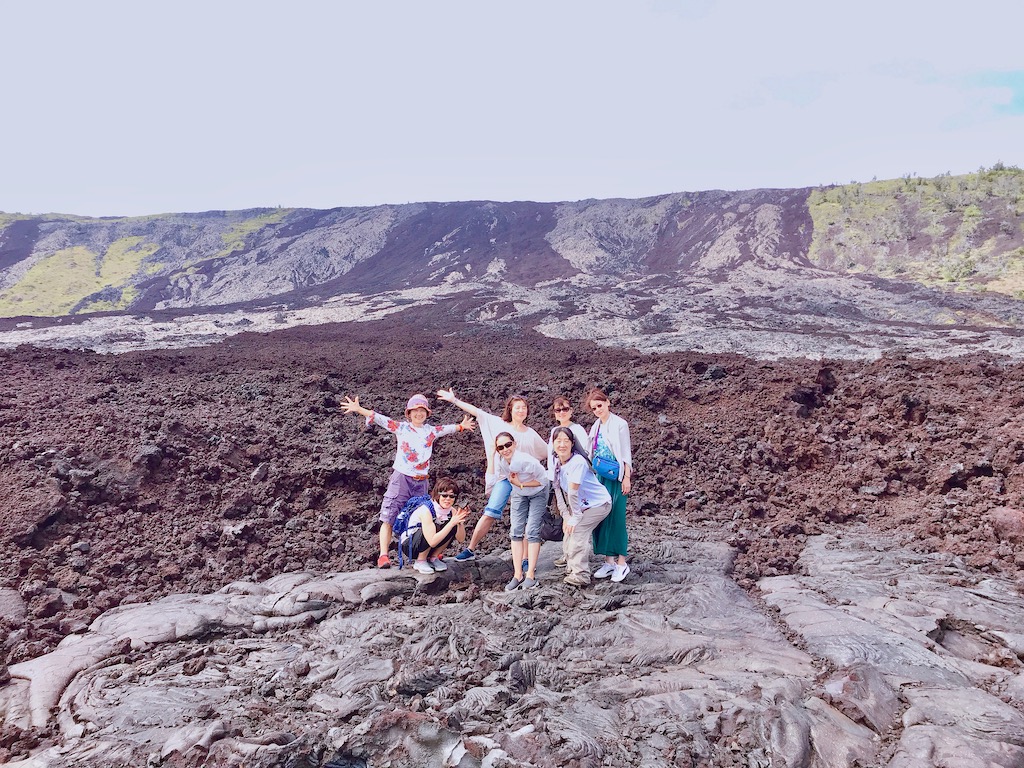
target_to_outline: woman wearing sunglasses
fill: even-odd
[[[518,449],[532,456],[539,461],[546,461],[547,449],[545,443],[535,430],[525,425],[529,412],[528,404],[525,398],[517,396],[509,398],[500,417],[457,398],[452,389],[437,391],[438,398],[453,404],[476,418],[483,441],[487,465],[485,479],[485,491],[490,495],[487,504],[473,532],[469,545],[454,559],[459,562],[466,562],[476,558],[476,550],[483,538],[503,515],[504,508],[510,497],[512,489],[511,483],[506,477],[502,477],[496,472],[494,447],[498,432],[507,431],[516,439]]]
[[[630,432],[627,421],[610,412],[610,402],[608,397],[600,388],[594,388],[587,393],[584,401],[597,418],[590,431],[591,460],[600,480],[611,496],[612,504],[610,515],[594,530],[594,553],[605,556],[605,562],[594,574],[595,578],[606,578],[610,576],[612,581],[620,583],[630,571],[626,558],[628,540],[626,522],[627,497],[631,490],[631,476],[632,462]]]
[[[441,558],[445,549],[453,539],[464,542],[466,538],[465,521],[469,513],[468,507],[454,507],[459,493],[459,487],[456,481],[450,478],[440,478],[435,484],[431,497],[433,501],[422,504],[411,513],[408,527],[401,535],[400,546],[414,558],[413,567],[418,573],[429,574],[448,569]]]
[[[588,443],[588,435],[586,429],[573,420],[574,411],[569,400],[563,396],[556,397],[552,405],[552,412],[558,426],[569,428],[580,444],[585,450]],[[549,454],[553,452],[552,440],[555,427],[552,427],[549,439]]]
[[[531,589],[537,587],[536,570],[542,539],[540,532],[543,514],[547,501],[548,482],[546,469],[535,457],[516,449],[516,441],[509,432],[500,432],[495,439],[495,465],[498,475],[506,478],[512,484],[510,510],[512,559],[515,571],[513,578],[505,587],[505,591],[513,591],[520,588]]]

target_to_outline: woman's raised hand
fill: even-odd
[[[437,390],[436,394],[439,398],[448,402],[453,402],[456,398],[452,387],[446,390],[442,389]]]

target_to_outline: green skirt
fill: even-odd
[[[620,481],[599,477],[600,482],[605,486],[611,496],[612,504],[610,513],[595,529],[593,533],[593,548],[595,554],[610,557],[626,556],[627,552],[628,537],[626,527],[626,507],[628,495],[623,494]]]

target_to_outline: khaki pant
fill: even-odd
[[[589,561],[592,533],[594,529],[609,513],[611,509],[610,502],[585,509],[581,521],[564,541],[564,550],[567,561],[567,575],[576,577],[581,580],[589,582],[591,578],[589,567]]]

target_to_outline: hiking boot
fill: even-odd
[[[430,558],[428,562],[432,566],[433,570],[439,572],[447,570],[447,565],[439,558]]]
[[[598,569],[593,575],[594,578],[601,579],[614,575],[617,566],[613,563],[606,562],[601,566]]]
[[[565,577],[563,581],[567,584],[574,586],[583,587],[589,585],[589,581],[585,579],[581,576],[576,574],[571,574]]]
[[[474,551],[467,547],[455,557],[455,562],[466,562],[470,561],[475,560],[476,556]]]
[[[631,572],[628,564],[623,565],[618,565],[614,566],[614,572],[611,577],[611,581],[616,583],[620,582]]]
[[[505,585],[504,591],[511,592],[517,590],[524,583],[523,580],[514,577]]]
[[[428,562],[424,560],[416,560],[413,564],[413,568],[419,573],[427,575],[434,573],[434,570]]]
[[[391,567],[390,561],[387,555],[380,555],[377,560],[377,567],[380,569],[387,569]]]
[[[553,564],[557,567],[564,567],[567,565],[567,561],[566,556],[562,555],[554,560]]]
[[[539,582],[536,578],[525,577],[521,585],[521,589],[526,590],[533,589],[539,586]]]

